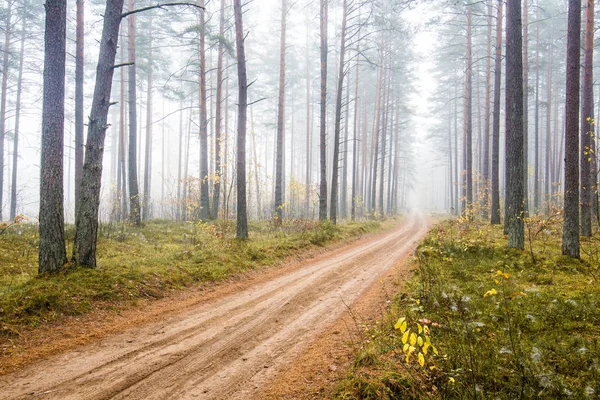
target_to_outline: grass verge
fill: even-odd
[[[310,221],[288,221],[281,228],[265,222],[250,224],[250,241],[239,241],[231,237],[232,228],[230,224],[189,223],[181,224],[155,220],[138,229],[125,224],[105,224],[100,227],[98,245],[98,265],[96,269],[68,267],[54,275],[37,275],[37,253],[38,239],[36,226],[25,224],[13,226],[0,237],[0,355],[7,356],[13,351],[12,342],[27,331],[61,321],[65,317],[85,314],[95,309],[119,310],[134,305],[141,299],[164,297],[173,291],[202,283],[222,281],[232,275],[279,263],[291,256],[297,256],[313,249],[393,226],[398,221],[390,220],[383,222],[370,221],[334,225],[328,222],[321,224]],[[67,228],[68,255],[71,249],[73,237],[72,228]]]
[[[600,235],[582,239],[582,260],[573,260],[560,255],[560,218],[528,219],[526,224],[527,251],[508,250],[501,226],[493,227],[484,223],[468,223],[458,220],[442,222],[434,227],[418,248],[413,259],[415,274],[403,290],[394,297],[388,316],[364,328],[362,340],[353,367],[335,389],[335,398],[347,399],[445,398],[500,399],[537,398],[597,398],[600,393],[600,288],[598,283]]]

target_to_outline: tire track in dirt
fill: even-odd
[[[220,399],[249,398],[298,355],[315,334],[331,323],[367,288],[409,250],[412,244],[425,233],[427,227],[420,215],[411,214],[401,226],[384,236],[359,245],[347,251],[305,266],[292,272],[221,299],[203,305],[180,316],[168,325],[149,325],[107,339],[101,342],[40,363],[17,373],[0,377],[0,399],[36,398],[53,399]]]

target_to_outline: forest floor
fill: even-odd
[[[211,288],[199,287],[115,313],[105,308],[71,318],[70,323],[51,327],[52,333],[32,347],[57,346],[70,349],[0,377],[3,398],[21,398],[27,395],[45,398],[249,398],[297,398],[298,386],[288,383],[306,380],[315,384],[302,390],[310,399],[310,392],[320,393],[328,381],[321,371],[324,364],[330,373],[339,369],[334,358],[324,357],[322,353],[333,354],[360,325],[357,318],[365,309],[373,319],[389,287],[386,274],[408,264],[401,262],[429,228],[424,217],[413,214],[391,231],[372,235],[309,259],[296,260],[281,267],[247,273],[243,279],[234,279]],[[320,358],[306,367],[295,370],[299,359]],[[317,344],[305,351],[316,336]]]
[[[72,345],[79,345],[101,335],[119,331],[118,327],[103,325],[105,333],[84,324],[118,318],[125,310],[145,308],[158,299],[170,298],[186,291],[206,292],[224,282],[239,282],[256,272],[260,274],[273,267],[319,254],[345,242],[352,241],[368,233],[388,229],[399,224],[396,218],[383,221],[364,221],[335,225],[303,220],[285,221],[281,227],[265,221],[252,223],[250,227],[250,240],[239,242],[233,236],[231,223],[219,221],[215,223],[152,221],[141,227],[133,227],[126,224],[105,224],[100,227],[98,249],[98,267],[94,269],[67,267],[58,273],[50,275],[37,275],[37,227],[32,224],[16,224],[0,235],[0,375],[57,352]],[[72,227],[67,225],[67,250],[72,246]],[[49,338],[49,332],[62,332],[54,335]]]
[[[561,398],[598,398],[600,386],[600,232],[597,226],[593,237],[581,237],[581,259],[572,259],[561,254],[562,212],[556,211],[546,217],[533,216],[525,220],[526,250],[509,249],[501,225],[492,226],[486,221],[472,221],[460,218],[435,224],[419,246],[411,263],[414,273],[397,292],[380,317],[364,326],[362,333],[356,340],[356,351],[341,379],[337,379],[329,395],[341,399],[394,399],[399,398],[432,399],[496,398],[501,399],[530,398],[556,399]]]

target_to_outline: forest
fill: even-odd
[[[600,242],[599,171],[594,92],[599,65],[594,59],[596,22],[594,0],[256,0],[149,1],[145,0],[2,0],[0,14],[0,400],[33,394],[51,398],[369,398],[594,398],[600,390],[600,289]]]

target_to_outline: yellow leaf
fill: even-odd
[[[403,352],[406,353],[408,352],[409,348],[409,344],[407,343],[405,344],[404,344],[403,348]]]
[[[411,346],[414,346],[416,344],[417,340],[417,335],[413,332],[412,334],[411,332],[409,343],[410,341]]]
[[[419,336],[417,339],[417,342],[420,347],[423,347],[424,342],[422,338],[422,337]]]
[[[418,332],[420,335],[423,331],[423,329],[422,324],[421,326],[418,322],[417,324],[418,328]]]
[[[394,326],[395,329],[400,329],[400,328],[402,324],[405,320],[404,316],[403,318],[402,316],[401,319],[400,317]]]
[[[433,350],[435,355],[439,355],[438,351],[436,347],[432,345],[433,346],[431,346]]]
[[[407,322],[405,321],[403,321],[400,328],[401,332],[404,333],[406,331],[407,327]]]
[[[490,295],[496,295],[497,293],[496,289],[493,288],[489,290],[483,295],[484,298]]]
[[[408,342],[409,335],[410,333],[410,329],[406,331],[403,335],[402,339],[402,343],[405,344]]]
[[[455,383],[455,379],[452,377],[450,377],[448,381],[450,383]]]
[[[422,366],[424,366],[425,362],[423,353],[419,353],[418,356],[418,363]]]
[[[426,343],[425,344],[422,349],[423,353],[426,355],[428,352],[428,350],[430,346],[430,344]]]

